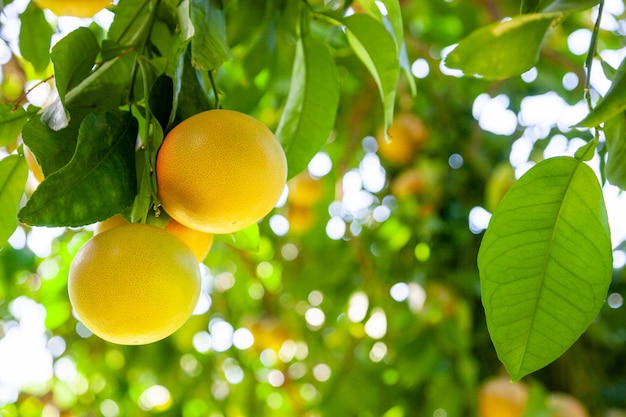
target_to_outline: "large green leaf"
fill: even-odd
[[[25,11],[20,16],[21,23],[20,27],[19,40],[20,51],[25,58],[32,63],[36,71],[41,72],[45,71],[49,64],[50,42],[53,31],[51,26],[45,18],[43,11],[32,1]]]
[[[480,247],[478,258],[482,296],[489,332],[498,355],[512,379],[516,380],[547,365],[566,351],[579,337],[596,317],[604,302],[612,274],[612,249],[606,210],[599,182],[592,169],[583,162],[571,157],[557,157],[540,162],[519,179],[505,196],[496,209]]]
[[[397,57],[395,41],[392,36],[381,22],[368,15],[362,14],[355,14],[345,18],[342,22],[346,25],[348,41],[355,53],[370,72],[377,84],[384,108],[384,116],[385,132],[390,125],[393,119],[396,91],[400,69],[400,63]]]
[[[310,36],[304,36],[298,41],[292,76],[290,92],[276,134],[286,151],[288,166],[288,177],[290,178],[305,168],[311,159],[327,140],[333,128],[339,101],[339,82],[335,63],[326,45],[320,41]]]
[[[467,75],[478,75],[488,79],[502,79],[521,74],[532,68],[538,60],[540,49],[547,31],[562,17],[562,13],[537,13],[520,15],[509,20],[492,24],[478,29],[459,42],[455,49],[446,56],[445,63],[447,67],[461,70]]]
[[[0,206],[3,210],[0,214],[0,248],[12,234],[18,225],[17,216],[20,201],[28,175],[28,167],[24,158],[17,155],[10,155],[0,161]]]
[[[36,157],[41,167],[44,176],[47,176],[68,164],[75,152],[79,128],[82,121],[85,116],[84,112],[73,111],[69,123],[65,128],[59,130],[55,130],[43,123],[40,117],[34,117],[27,122],[23,128],[22,135],[24,143],[29,147]]]
[[[138,129],[136,119],[126,112],[92,113],[85,118],[80,127],[76,152],[69,164],[48,176],[39,186],[19,213],[19,220],[27,224],[41,226],[80,226],[103,220],[120,212],[132,203],[136,193],[135,146]]]
[[[626,190],[626,164],[623,162],[626,161],[626,113],[622,112],[613,117],[605,122],[604,127],[604,131],[606,139],[607,152],[608,156],[605,168],[605,174],[607,179],[610,183],[619,187],[623,190]]]
[[[114,8],[115,16],[108,33],[108,39],[120,45],[138,45],[142,43],[148,35],[148,29],[150,25],[150,20],[152,16],[149,9],[156,3],[149,0],[136,0],[132,1],[122,1],[117,3]]]
[[[59,96],[64,102],[66,93],[81,82],[85,78],[89,75],[94,65],[100,49],[95,35],[87,28],[81,27],[70,33],[63,38],[52,48],[51,57],[53,63],[55,75],[55,82]]]
[[[220,67],[222,63],[230,59],[230,52],[226,40],[226,34],[224,12],[220,4],[217,0],[192,0],[190,6],[190,14],[194,29],[194,35],[191,41],[192,49],[192,63],[195,68],[207,71],[216,69]]]
[[[626,110],[626,57],[621,63],[616,72],[610,87],[603,98],[601,98],[591,112],[581,121],[576,125],[583,127],[595,127],[621,112]]]
[[[15,107],[12,103],[0,104],[0,146],[4,146],[16,140],[23,126],[31,115],[30,111],[28,112],[21,107]]]

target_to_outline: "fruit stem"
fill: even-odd
[[[220,95],[213,74],[214,70],[208,70],[208,75],[212,88],[215,98],[215,109],[220,109],[221,104],[220,101]]]

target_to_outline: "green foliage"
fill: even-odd
[[[546,160],[536,165],[515,183],[495,210],[488,230],[483,239],[478,257],[478,265],[481,272],[481,292],[489,330],[497,352],[514,381],[547,365],[563,354],[579,337],[596,317],[604,302],[612,274],[612,250],[607,217],[601,190],[594,173],[585,163],[569,156]]]
[[[601,51],[622,47],[622,33],[596,27],[586,61],[567,50],[567,37],[576,30],[592,28],[596,0],[525,0],[518,2],[434,1],[210,0],[119,0],[112,8],[110,27],[81,20],[70,33],[62,33],[56,19],[32,2],[20,16],[19,49],[3,67],[3,91],[17,81],[25,94],[16,102],[3,101],[0,116],[0,344],[35,319],[22,316],[19,306],[31,302],[31,311],[46,311],[39,340],[54,366],[46,383],[16,389],[20,396],[0,404],[2,415],[43,415],[44,408],[74,415],[291,416],[479,416],[478,388],[484,380],[506,370],[512,380],[523,379],[531,386],[525,417],[552,415],[546,402],[550,391],[567,391],[584,401],[592,415],[605,416],[609,409],[626,409],[621,365],[626,351],[623,314],[624,268],[612,268],[613,251],[623,254],[624,242],[612,241],[603,195],[611,183],[624,190],[625,108],[624,65],[609,64]],[[90,335],[73,316],[67,297],[67,272],[74,254],[92,235],[90,224],[120,213],[130,221],[164,224],[169,218],[159,207],[154,170],[159,145],[174,126],[196,113],[221,107],[250,113],[275,131],[287,153],[290,180],[285,200],[261,223],[234,234],[217,236],[204,265],[203,303],[184,327],[161,343],[138,347],[114,346]],[[574,126],[532,124],[522,119],[523,98],[554,91],[570,104],[585,99],[590,114]],[[412,162],[397,165],[376,150],[382,142],[400,139],[387,134],[398,114],[414,116],[424,125],[424,137]],[[507,101],[505,110],[520,115],[514,134],[496,135],[478,123],[479,98],[496,94]],[[494,177],[496,166],[508,166],[516,140],[533,139],[527,163],[534,166],[513,185]],[[598,100],[586,91],[591,64],[597,56],[612,86]],[[468,218],[475,209],[500,200],[483,237]],[[560,136],[579,149],[574,156],[543,157],[551,138]],[[32,150],[46,178],[40,184],[28,177],[20,140]],[[305,203],[294,201],[300,174],[311,174],[315,196]],[[331,159],[330,171],[317,175],[308,165],[320,150]],[[28,101],[43,84],[57,91],[39,108]],[[562,87],[564,73],[577,74],[579,85],[572,89]],[[251,347],[234,344],[234,333],[254,336]],[[458,68],[469,77],[448,77],[446,68]],[[536,81],[517,77],[532,68],[537,70]],[[53,234],[47,253],[40,248],[45,233]],[[444,49],[457,44],[440,67]],[[64,35],[49,50],[52,33]],[[230,334],[231,345],[219,345]]]

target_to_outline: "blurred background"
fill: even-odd
[[[375,83],[358,59],[340,44],[335,47],[343,91],[335,132],[305,171],[291,180],[275,210],[262,222],[259,251],[236,249],[218,238],[202,266],[204,291],[192,318],[172,336],[152,345],[129,347],[110,344],[92,335],[73,315],[67,294],[68,267],[76,251],[93,235],[93,226],[75,229],[19,227],[0,251],[0,415],[9,417],[132,416],[157,415],[192,417],[331,416],[438,417],[479,416],[626,417],[626,325],[624,321],[626,201],[619,189],[608,184],[603,187],[610,218],[614,251],[614,278],[603,310],[587,332],[556,362],[515,384],[509,383],[488,336],[481,301],[476,257],[480,240],[495,206],[512,183],[536,162],[552,156],[570,155],[593,136],[588,131],[569,128],[586,114],[584,64],[598,7],[572,15],[548,35],[538,65],[519,77],[497,82],[465,77],[442,64],[442,58],[462,38],[478,27],[519,13],[519,2],[488,0],[402,0],[407,50],[418,92],[413,97],[405,77],[400,80],[391,144],[382,141],[382,111]],[[250,113],[275,130],[288,89],[293,50],[276,17],[270,12],[258,15],[261,25],[227,27],[234,57],[219,70],[217,84],[224,94],[222,106]],[[27,97],[30,103],[42,107],[52,96],[51,68],[39,73],[20,55],[19,18],[29,0],[14,0],[0,13],[0,51],[2,102],[13,103],[36,84]],[[600,58],[616,68],[625,55],[626,15],[622,0],[606,0],[599,41]],[[78,26],[109,27],[113,14],[105,9],[90,19],[45,15],[54,30],[53,43]],[[591,78],[592,93],[603,95],[610,84],[596,59]],[[598,173],[604,157],[602,149],[590,163]],[[254,1],[224,2],[245,11]],[[15,151],[15,144],[0,148],[0,158]],[[346,1],[325,1],[329,7],[344,8]],[[31,172],[27,194],[38,185]]]

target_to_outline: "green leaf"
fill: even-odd
[[[538,60],[541,46],[548,30],[562,17],[562,13],[539,13],[537,14],[524,14],[507,21],[495,23],[481,28],[475,31],[461,41],[452,52],[445,57],[445,65],[450,68],[460,69],[467,75],[478,75],[487,79],[502,79],[521,74],[532,68]]]
[[[31,114],[21,107],[14,108],[16,107],[10,103],[0,104],[0,146],[4,146],[16,140],[20,133],[24,124],[26,123]]]
[[[0,214],[0,248],[5,243],[15,230],[18,225],[17,215],[20,202],[28,176],[28,167],[24,158],[17,155],[9,155],[0,161],[0,206],[3,210]]]
[[[31,2],[25,11],[20,16],[21,23],[19,37],[19,42],[20,50],[24,58],[31,62],[37,72],[41,72],[45,71],[49,64],[50,42],[53,31],[51,26],[46,20],[42,9],[36,6],[34,2]]]
[[[612,274],[612,250],[608,221],[601,188],[593,170],[583,162],[571,157],[557,157],[540,162],[517,181],[498,205],[480,247],[478,258],[483,303],[489,332],[499,358],[503,363],[512,379],[517,380],[549,364],[566,351],[580,336],[597,316],[604,302]]]
[[[194,35],[191,40],[192,64],[197,69],[208,71],[219,68],[223,62],[230,60],[231,56],[226,40],[226,34],[224,12],[219,2],[215,0],[192,0],[190,6],[190,15],[194,28]]]
[[[572,13],[574,12],[588,9],[598,4],[600,0],[555,0],[543,2],[541,6],[541,11],[545,13],[554,12]]]
[[[520,13],[525,14],[530,13],[534,13],[538,11],[539,5],[541,2],[541,0],[522,0],[520,9]]]
[[[249,251],[256,251],[259,249],[260,241],[260,233],[258,225],[256,223],[242,230],[229,234],[221,234],[215,235],[216,238],[237,249]]]
[[[606,139],[607,152],[608,156],[605,168],[605,174],[607,179],[610,183],[619,187],[623,190],[626,190],[626,164],[623,162],[626,161],[626,113],[623,112],[606,121],[604,127],[604,132]]]
[[[581,127],[594,127],[608,120],[619,113],[626,110],[626,57],[618,67],[610,87],[603,98],[601,98],[591,112],[582,120],[575,125]]]
[[[69,164],[48,176],[37,188],[19,214],[19,220],[27,224],[39,226],[80,226],[100,221],[119,213],[132,203],[136,193],[135,154],[135,146],[138,128],[136,120],[128,112],[91,113],[85,118],[80,127],[76,151]]]
[[[66,94],[65,103],[68,108],[74,108],[87,109],[93,111],[97,111],[114,110],[127,101],[131,80],[132,69],[136,56],[136,52],[117,56],[111,60],[105,62],[94,70],[90,75],[83,80]]]
[[[70,120],[68,126],[59,130],[54,130],[42,122],[40,117],[35,117],[31,119],[24,125],[22,133],[23,141],[32,151],[40,165],[44,176],[47,176],[58,170],[68,164],[75,152],[79,128],[82,121],[85,115],[84,112],[78,112],[74,111]]]
[[[122,1],[117,3],[113,10],[115,14],[114,18],[109,30],[108,39],[118,44],[127,46],[138,45],[143,42],[148,34],[148,29],[152,14],[149,9],[155,2],[148,0],[136,0],[132,1]]]
[[[290,92],[278,126],[276,134],[286,152],[289,179],[305,168],[311,159],[327,140],[333,128],[339,102],[339,82],[335,63],[326,45],[322,42],[310,36],[304,36],[298,40],[294,62]]]
[[[62,102],[64,102],[66,93],[86,78],[90,73],[94,65],[100,49],[95,35],[87,28],[81,27],[70,33],[63,38],[52,48],[51,57],[53,63],[55,76],[55,83]]]
[[[400,69],[400,65],[397,58],[395,41],[382,23],[368,15],[362,14],[354,14],[342,20],[347,29],[347,37],[352,49],[369,71],[377,84],[384,108],[384,123],[386,132],[393,119],[396,91]]]
[[[199,70],[193,68],[191,61],[191,53],[189,48],[180,55],[176,65],[173,83],[173,94],[172,113],[170,118],[169,125],[175,124],[203,111],[212,109],[213,107],[206,93],[204,82]]]

